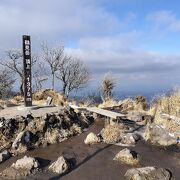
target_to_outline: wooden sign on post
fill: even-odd
[[[31,78],[31,45],[30,36],[27,35],[23,35],[23,56],[24,72],[24,102],[26,107],[32,106],[32,95]]]

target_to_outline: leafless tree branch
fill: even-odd
[[[52,79],[52,89],[56,88],[55,87],[55,75],[58,70],[58,66],[59,67],[61,62],[64,55],[64,48],[65,47],[61,46],[58,48],[54,48],[50,49],[47,45],[48,44],[43,43],[41,46],[43,51],[43,56],[42,56],[45,61],[49,66],[51,71]]]
[[[63,85],[63,92],[67,97],[71,91],[80,89],[84,87],[88,82],[90,78],[90,74],[88,69],[86,65],[81,61],[70,56],[65,56],[62,60],[58,67],[58,71],[56,77],[61,80],[61,81]]]

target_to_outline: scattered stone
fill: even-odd
[[[145,140],[155,145],[167,146],[174,145],[178,143],[177,138],[166,129],[161,126],[152,124],[148,124],[146,127],[144,136]]]
[[[35,158],[24,156],[24,157],[16,161],[16,163],[13,163],[12,166],[13,167],[17,169],[25,169],[29,170],[29,171],[33,169],[37,169],[39,167],[39,163],[38,162]]]
[[[139,158],[136,152],[134,151],[132,151],[130,150],[126,148],[122,150],[115,156],[113,160],[119,161],[126,164],[131,165],[137,165],[139,162]]]
[[[24,157],[16,161],[16,163],[14,163],[9,167],[4,170],[1,174],[2,177],[10,179],[20,179],[25,178],[29,175],[33,173],[34,171],[38,170],[39,164],[39,163],[35,158],[24,156]]]
[[[142,168],[137,168],[129,169],[125,174],[126,179],[129,180],[169,180],[171,179],[170,172],[162,168],[152,167],[144,167]]]
[[[85,144],[90,144],[88,145],[92,144],[95,144],[100,142],[100,138],[95,134],[91,132],[92,133],[89,133],[84,141]]]
[[[10,158],[11,155],[10,154],[7,150],[5,150],[1,152],[0,155],[0,163],[1,163]]]
[[[60,174],[61,174],[65,173],[69,170],[70,166],[67,161],[63,156],[61,156],[57,159],[58,160],[54,162],[49,166],[49,170],[50,170],[55,173]]]
[[[123,133],[122,132],[121,137],[119,142],[124,145],[130,146],[134,146],[139,139],[139,136],[133,133]]]

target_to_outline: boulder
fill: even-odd
[[[88,145],[92,144],[95,144],[100,142],[100,138],[95,134],[91,132],[92,133],[89,133],[84,141],[85,144],[90,144]]]
[[[4,170],[1,174],[1,175],[3,178],[14,179],[21,179],[25,178],[29,175],[31,174],[36,170],[38,170],[39,164],[39,163],[35,158],[24,156],[24,157],[18,160],[9,167]]]
[[[49,166],[49,170],[53,172],[58,174],[62,174],[67,172],[69,170],[70,166],[67,161],[63,156],[61,156],[57,159],[58,160],[54,162]]]
[[[16,161],[16,163],[13,163],[12,166],[13,167],[16,169],[26,169],[30,171],[34,169],[37,169],[39,167],[39,163],[35,158],[24,156],[24,157]]]
[[[126,148],[122,150],[117,154],[116,155],[113,160],[119,161],[126,164],[131,165],[137,165],[139,163],[139,159],[138,154],[134,151],[129,150],[131,149]]]
[[[144,136],[145,140],[151,143],[152,144],[156,145],[167,146],[174,145],[178,143],[177,138],[166,129],[163,127],[159,125],[152,124],[148,124],[146,127]]]
[[[122,133],[121,136],[120,143],[124,145],[130,146],[134,146],[139,139],[139,136],[133,133]]]
[[[7,150],[5,150],[1,152],[0,155],[0,163],[1,163],[10,158],[11,155],[10,154]]]
[[[137,168],[129,169],[125,174],[126,179],[129,180],[170,180],[171,178],[170,172],[162,168],[154,167],[144,167],[142,168]]]

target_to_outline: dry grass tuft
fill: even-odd
[[[44,104],[46,101],[47,97],[51,97],[52,99],[52,104],[55,105],[59,105],[63,106],[67,104],[67,99],[65,99],[63,95],[59,93],[57,93],[51,89],[47,89],[47,90],[37,92],[33,94],[33,99],[34,103],[39,104]]]
[[[110,100],[105,101],[97,106],[100,108],[107,108],[111,107],[118,106],[121,104],[121,101],[116,101],[112,99],[108,99]]]
[[[17,100],[13,98],[14,99],[5,100],[1,100],[0,98],[0,109],[3,109],[7,107],[11,107],[16,106],[20,104],[22,104],[23,101],[21,100]]]
[[[109,73],[105,75],[101,85],[101,94],[103,101],[105,101],[110,100],[112,96],[112,92],[114,88],[116,83],[115,84],[115,79],[113,78],[111,74],[110,75]]]
[[[59,133],[58,129],[55,129],[51,130],[53,129],[48,129],[45,134],[45,136],[44,141],[45,141],[49,144],[54,144],[59,142],[59,136],[60,138]]]
[[[180,132],[180,125],[171,120],[162,118],[161,115],[163,113],[170,115],[177,116],[175,117],[180,117],[180,89],[177,89],[173,91],[168,95],[163,95],[159,96],[154,99],[149,111],[149,115],[150,114],[154,116],[154,120],[156,124],[162,125],[167,128],[170,132]]]
[[[22,102],[23,102],[24,98],[23,96],[17,96],[13,97],[12,101],[13,100],[18,104]]]
[[[142,111],[144,112],[145,111],[147,107],[147,103],[145,99],[145,98],[140,99],[140,98],[139,99],[135,97],[134,99],[130,98],[127,98],[123,100],[118,101],[111,99],[110,99],[98,105],[99,108],[106,108],[117,107],[115,108],[119,107],[119,111],[121,111],[123,113],[127,113],[129,111],[138,111],[142,112]],[[138,97],[142,97],[143,96],[138,96]]]
[[[117,124],[115,125],[107,125],[101,132],[101,134],[105,143],[112,144],[119,142],[120,138],[121,140],[121,135],[124,130],[128,128],[125,125],[121,124]]]
[[[180,89],[177,89],[173,91],[168,95],[162,95],[154,99],[153,103],[151,107],[152,108],[153,108],[157,107],[157,111],[171,115],[173,115],[179,117],[180,117]]]

